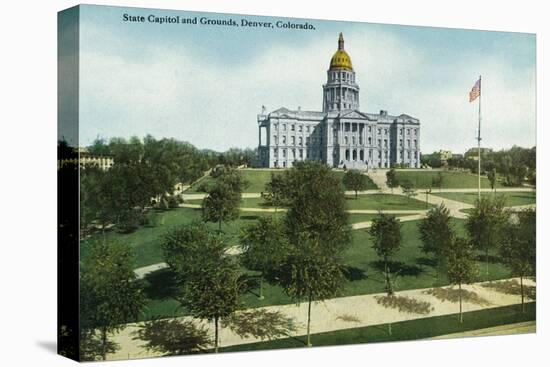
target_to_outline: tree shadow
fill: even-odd
[[[348,281],[352,281],[363,280],[368,278],[365,271],[364,270],[357,267],[351,266],[345,266],[342,268],[342,272],[344,276]]]
[[[423,291],[424,294],[432,295],[442,302],[448,301],[452,303],[458,303],[460,299],[460,291],[458,288],[446,287],[442,287],[438,288],[434,288],[427,290]],[[475,292],[462,289],[462,301],[474,304],[481,306],[488,306],[492,304],[485,299],[481,297]]]
[[[521,285],[517,280],[513,279],[513,280],[500,281],[496,281],[482,284],[483,287],[502,293],[510,295],[514,295],[521,296]],[[524,293],[525,297],[535,301],[536,298],[536,287],[534,286],[524,284]]]
[[[425,271],[423,269],[416,265],[407,264],[401,261],[391,261],[387,263],[391,273],[395,275],[404,276],[412,276],[417,277]],[[384,272],[385,268],[384,261],[378,260],[370,263],[371,266],[380,272]]]
[[[438,261],[435,259],[433,258],[421,257],[416,259],[416,264],[421,265],[419,266],[424,266],[436,268],[438,265]]]
[[[419,314],[426,315],[433,311],[434,307],[429,302],[417,300],[406,296],[387,295],[385,296],[375,296],[376,302],[386,308],[391,308],[396,309],[400,312],[415,314]]]
[[[156,319],[143,323],[133,334],[133,340],[141,340],[145,342],[144,346],[147,350],[154,351],[167,355],[195,354],[208,351],[206,350],[212,343],[208,330],[203,326],[197,326],[191,321],[182,321],[181,319],[173,318],[171,319]]]
[[[271,311],[264,309],[252,309],[231,314],[229,317],[222,319],[222,327],[231,329],[236,334],[245,339],[252,337],[261,340],[271,340],[283,337],[291,337],[290,334],[296,332],[299,324],[295,323],[294,319],[286,316],[279,311]]]
[[[257,215],[242,215],[238,218],[242,219],[240,220],[251,221],[259,219],[259,216]]]
[[[150,273],[144,277],[144,291],[147,297],[151,299],[160,300],[171,298],[175,298],[177,295],[177,287],[178,279],[176,274],[170,268],[164,268]]]
[[[239,278],[239,282],[241,286],[241,292],[244,293],[250,293],[256,296],[257,297],[259,297],[259,293],[255,292],[257,291],[255,290],[259,288],[260,280],[260,275],[244,274],[242,274]]]

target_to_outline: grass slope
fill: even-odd
[[[428,170],[424,171],[417,171],[397,170],[396,175],[399,181],[409,180],[417,188],[429,188],[433,186],[432,183],[433,178],[437,176],[439,172],[441,172],[443,179],[442,188],[478,188],[478,180],[477,175],[465,172],[452,171],[432,171]],[[485,176],[481,176],[481,188],[490,188],[490,184],[488,180]],[[502,187],[502,185],[497,182],[496,187]],[[434,188],[434,192],[438,189]]]
[[[506,206],[514,206],[532,204],[536,203],[536,192],[504,192],[500,193],[497,191],[496,193],[492,192],[493,193],[480,193],[484,197],[490,197],[501,196],[505,198],[506,202]],[[434,190],[433,194],[441,197],[470,204],[474,205],[478,197],[478,193],[438,193]]]
[[[265,191],[265,184],[270,181],[272,172],[274,174],[281,174],[284,170],[281,169],[277,170],[255,169],[244,169],[240,171],[244,179],[248,181],[249,185],[244,191],[246,193],[259,193]],[[187,194],[198,193],[197,189],[200,184],[207,183],[213,178],[207,176],[195,184],[186,191]],[[376,189],[378,188],[370,178],[366,176],[367,182],[367,189]],[[334,173],[337,178],[341,180],[345,172],[343,171],[335,170]]]
[[[379,325],[349,329],[316,334],[312,334],[312,342],[314,346],[322,346],[401,341],[422,339],[462,332],[535,320],[536,316],[536,303],[528,303],[526,307],[526,313],[520,313],[518,305],[468,312],[464,314],[464,320],[462,324],[458,322],[457,315],[447,315],[400,322],[392,324],[392,335],[389,335],[386,325]],[[305,347],[305,337],[294,337],[271,341],[254,343],[221,348],[220,352],[252,351],[259,350]]]

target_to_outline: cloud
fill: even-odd
[[[321,110],[322,89],[330,59],[336,48],[337,35],[323,35],[298,48],[290,44],[280,44],[230,67],[211,62],[183,45],[166,49],[149,43],[145,52],[156,57],[148,57],[146,61],[125,57],[122,53],[104,52],[96,48],[83,49],[81,73],[81,141],[89,144],[98,134],[104,137],[152,134],[157,137],[166,136],[188,141],[199,147],[224,150],[230,147],[255,147],[258,139],[256,115],[264,104],[270,111],[282,106],[294,109],[300,106],[306,110]],[[391,32],[358,28],[345,34],[346,48],[352,59],[360,87],[361,110],[373,113],[385,108],[391,114],[407,113],[420,119],[422,124],[421,148],[425,153],[441,148],[460,152],[476,144],[477,114],[476,103],[468,103],[467,96],[479,73],[483,74],[483,144],[498,148],[516,145],[530,146],[535,144],[535,68],[518,68],[500,55],[481,55],[476,52],[464,53],[459,50],[445,50],[456,53],[451,62],[441,63],[438,53],[406,42]]]

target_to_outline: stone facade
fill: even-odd
[[[356,83],[355,76],[350,57],[344,49],[344,40],[340,33],[338,49],[332,58],[327,75],[327,83],[323,85],[323,111],[314,111],[290,110],[283,107],[268,114],[263,111],[258,115],[259,137],[259,163],[260,167],[281,168],[291,167],[295,161],[310,160],[322,161],[330,166],[364,169],[373,168],[387,168],[399,164],[416,168],[420,168],[420,120],[405,114],[394,116],[382,110],[379,114],[366,113],[359,111],[359,87]]]

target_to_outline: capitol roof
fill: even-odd
[[[344,40],[343,35],[344,34],[340,33],[338,43],[338,49],[331,58],[329,70],[335,70],[342,69],[350,71],[353,71],[353,68],[350,56],[347,53],[344,48]]]

